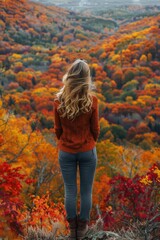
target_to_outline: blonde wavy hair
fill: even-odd
[[[56,95],[56,96],[60,103],[57,110],[60,114],[61,117],[66,117],[71,120],[72,120],[81,113],[89,112],[91,109],[92,103],[93,101],[91,91],[94,86],[92,83],[90,74],[90,70],[89,66],[85,60],[80,59],[76,59],[70,66],[65,74],[62,79],[64,85]]]

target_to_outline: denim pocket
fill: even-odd
[[[58,157],[60,159],[64,157],[65,153],[61,150],[59,150]]]
[[[71,153],[63,151],[64,150],[59,150],[58,156],[59,160],[63,159],[62,160],[68,159],[73,155]]]
[[[97,151],[95,146],[91,151],[92,151],[92,155],[97,162]]]

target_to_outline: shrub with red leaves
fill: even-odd
[[[0,224],[4,224],[6,222],[10,229],[14,231],[19,234],[22,234],[22,226],[18,221],[18,212],[17,210],[21,208],[23,206],[23,202],[20,195],[22,190],[22,181],[24,181],[28,184],[32,183],[32,180],[28,178],[24,174],[20,173],[21,167],[12,168],[10,164],[4,162],[0,164],[0,211],[1,219]]]
[[[145,227],[146,227],[145,231],[151,231],[147,233],[149,234],[153,231],[158,231],[158,227],[157,223],[160,222],[160,163],[155,163],[149,170],[145,176],[134,175],[133,179],[119,175],[116,176],[109,181],[111,188],[110,193],[106,196],[104,200],[106,204],[106,208],[110,208],[110,212],[109,210],[106,214],[104,211],[102,215],[104,219],[104,226],[107,230],[107,228],[112,229],[124,227],[128,227],[131,223],[139,221],[145,223]]]

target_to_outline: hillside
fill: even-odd
[[[42,4],[37,4],[33,2],[30,3],[24,0],[20,1],[13,1],[9,0],[5,1],[1,7],[1,16],[2,40],[3,39],[11,43],[19,43],[23,45],[34,45],[38,44],[47,46],[48,48],[54,44],[61,44],[61,42],[65,42],[70,43],[77,38],[79,39],[78,35],[82,32],[84,35],[84,39],[88,37],[92,38],[92,42],[96,42],[100,36],[96,32],[100,33],[103,29],[98,29],[97,26],[93,27],[88,23],[89,32],[87,31],[84,17],[64,9],[53,6],[46,6]],[[93,17],[87,20],[93,23],[93,21],[97,19]],[[105,26],[110,26],[110,21],[109,24],[106,20]],[[66,40],[62,40],[65,35]]]
[[[120,124],[122,128],[122,135],[117,138],[131,140],[130,136],[130,131],[139,128],[142,122],[146,128],[142,135],[152,132],[152,137],[155,144],[159,143],[159,137],[155,134],[160,134],[159,123],[159,60],[159,24],[160,19],[159,16],[151,17],[130,23],[129,25],[120,26],[116,33],[105,26],[106,33],[96,33],[93,27],[89,31],[89,26],[88,21],[92,26],[92,21],[87,17],[85,18],[63,9],[33,3],[29,4],[25,1],[19,2],[19,6],[9,0],[1,9],[2,45],[0,50],[2,66],[5,70],[1,75],[1,86],[6,104],[12,108],[16,114],[25,114],[26,110],[30,114],[30,118],[36,114],[36,111],[41,111],[39,122],[45,121],[50,123],[43,123],[45,128],[48,124],[49,129],[53,126],[52,113],[52,94],[61,83],[63,72],[68,63],[77,57],[87,59],[91,67],[93,80],[95,81],[102,105],[100,113],[108,121],[113,124]],[[42,91],[45,100],[50,99],[47,104],[41,103],[39,107],[38,99]],[[132,140],[137,144],[141,140]],[[48,88],[51,94],[45,93]],[[109,127],[113,135],[113,129]],[[100,137],[104,139],[104,133]],[[13,108],[16,102],[16,109]],[[11,18],[11,14],[16,17]],[[48,118],[49,116],[49,120],[42,120]],[[116,134],[113,139],[116,140]],[[87,24],[83,24],[85,20]],[[88,30],[84,30],[87,26]]]

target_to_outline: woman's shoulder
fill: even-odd
[[[53,101],[54,105],[56,105],[60,104],[60,102],[58,98],[57,97],[53,99],[55,100]]]
[[[94,94],[90,95],[93,97],[93,100],[98,100],[97,96]]]
[[[91,94],[93,101],[93,105],[97,104],[98,100],[97,96],[95,94]]]

